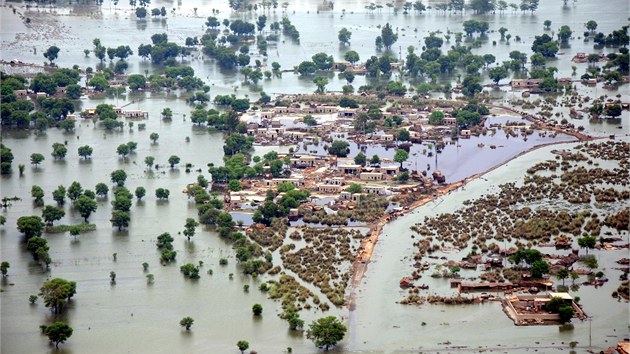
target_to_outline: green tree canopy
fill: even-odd
[[[27,240],[32,237],[36,236],[40,236],[42,233],[44,228],[44,224],[39,216],[23,216],[17,219],[17,228],[20,232],[24,234]]]
[[[347,330],[346,326],[334,316],[329,316],[327,317],[321,318],[311,323],[307,331],[307,338],[311,339],[317,347],[322,348],[327,351],[331,347],[335,345],[343,339]]]
[[[349,143],[345,141],[341,140],[335,140],[328,149],[328,153],[329,153],[338,157],[346,157],[349,151]]]
[[[44,302],[45,306],[50,308],[53,313],[60,313],[65,305],[66,301],[70,299],[76,292],[76,283],[72,281],[68,281],[61,278],[55,278],[44,283],[40,290],[40,295]]]
[[[65,342],[73,334],[73,330],[70,326],[63,322],[59,321],[54,323],[43,328],[43,333],[48,336],[50,342],[55,343],[56,348],[58,348],[59,344]]]

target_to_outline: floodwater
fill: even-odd
[[[523,352],[537,348],[542,352],[559,349],[568,349],[568,342],[577,341],[580,351],[589,346],[589,325],[591,329],[592,344],[596,349],[616,345],[617,341],[628,337],[628,319],[630,315],[627,302],[615,300],[609,296],[618,287],[621,271],[611,270],[617,266],[616,260],[627,256],[627,250],[590,252],[597,257],[601,269],[607,269],[606,276],[611,280],[601,287],[583,286],[573,295],[580,296],[585,312],[592,317],[592,323],[573,320],[574,330],[559,332],[557,326],[527,326],[517,327],[503,312],[498,302],[475,305],[449,306],[425,304],[420,306],[396,304],[408,294],[398,287],[399,279],[412,273],[413,256],[415,252],[413,233],[409,228],[429,216],[455,211],[461,207],[463,201],[478,198],[485,194],[498,192],[498,185],[522,179],[513,177],[524,175],[527,168],[542,160],[553,159],[550,151],[557,147],[552,146],[543,148],[518,158],[485,175],[483,179],[477,179],[451,194],[426,205],[384,227],[363,282],[357,293],[356,310],[350,313],[350,324],[355,328],[350,339],[349,347],[369,353],[380,352],[386,347],[388,352],[435,351],[452,351],[448,347],[465,346],[464,352],[484,348],[499,352]],[[431,270],[426,272],[416,283],[429,285],[429,290],[420,291],[422,296],[432,293],[448,296],[457,295],[457,289],[450,289],[448,279],[430,278]],[[470,251],[465,249],[450,255],[438,252],[436,255],[459,260]],[[470,277],[474,271],[463,270],[462,277]],[[431,263],[445,262],[426,259]],[[623,239],[627,243],[628,237],[627,231]],[[566,144],[562,148],[567,148],[575,144]],[[550,252],[544,248],[540,248],[543,253]],[[582,276],[578,282],[585,281]]]
[[[190,163],[208,178],[207,163],[222,164],[222,135],[194,126],[186,119],[192,108],[184,103],[185,94],[129,94],[79,101],[77,110],[108,103],[138,109],[150,112],[145,131],[125,126],[123,131],[108,132],[89,121],[81,122],[73,135],[52,128],[44,135],[3,129],[2,140],[15,154],[13,175],[1,177],[1,196],[19,196],[23,199],[2,212],[8,222],[0,229],[1,261],[10,261],[9,277],[2,280],[0,334],[1,353],[30,353],[54,350],[40,334],[38,326],[62,318],[74,327],[74,335],[57,352],[73,353],[148,352],[233,352],[237,340],[245,339],[259,352],[279,353],[291,346],[296,353],[314,353],[317,349],[301,335],[289,332],[287,323],[277,317],[281,306],[256,290],[260,282],[273,278],[267,275],[256,280],[240,275],[231,247],[212,230],[201,227],[190,243],[181,235],[186,217],[196,217],[196,208],[180,190],[196,179],[197,172],[186,173],[183,166]],[[409,272],[409,262],[400,260],[413,254],[409,227],[425,215],[456,209],[462,201],[483,194],[495,184],[514,180],[530,164],[548,156],[549,147],[513,161],[479,180],[448,196],[437,206],[430,204],[386,227],[378,244],[355,310],[349,317],[350,332],[338,350],[345,352],[399,352],[445,350],[439,343],[449,341],[456,345],[518,348],[536,344],[554,346],[576,340],[587,346],[589,323],[576,323],[573,332],[556,333],[557,327],[514,327],[496,304],[463,307],[425,306],[418,308],[395,304],[402,297],[397,281]],[[92,49],[92,39],[98,37],[105,46],[129,45],[135,51],[140,43],[149,43],[151,34],[163,32],[182,45],[186,36],[200,36],[213,7],[222,11],[218,18],[250,18],[249,14],[230,14],[224,1],[203,1],[194,3],[155,1],[150,5],[177,9],[166,21],[129,19],[129,7],[124,1],[116,11],[107,0],[101,9],[81,5],[33,8],[25,16],[33,19],[34,28],[26,28],[8,6],[25,13],[24,3],[0,1],[1,59],[42,63],[44,50],[53,43],[61,48],[58,66],[96,67],[98,59],[84,57],[83,49]],[[461,30],[461,20],[471,17],[430,12],[421,16],[390,13],[386,6],[380,13],[366,14],[363,1],[339,1],[331,13],[318,1],[299,0],[289,4],[288,15],[302,35],[299,45],[288,39],[270,47],[267,64],[278,60],[285,70],[323,50],[339,58],[349,49],[357,50],[363,60],[374,53],[374,38],[380,30],[375,26],[390,22],[401,34],[392,54],[404,53],[408,45],[422,46],[419,41],[431,31]],[[41,215],[41,208],[33,205],[30,196],[31,185],[40,185],[46,193],[45,204],[52,204],[51,192],[59,185],[77,181],[90,190],[99,182],[108,182],[111,170],[125,168],[129,190],[144,185],[148,196],[132,205],[130,229],[120,232],[110,227],[110,199],[99,200],[99,208],[89,219],[98,229],[81,235],[76,242],[66,234],[47,234],[53,264],[47,273],[32,261],[14,224],[21,215]],[[502,26],[523,39],[491,47],[499,33],[489,33],[489,42],[474,53],[492,52],[501,63],[512,49],[529,52],[534,35],[543,33],[543,20],[550,19],[554,28],[567,23],[581,37],[584,22],[594,18],[604,33],[620,27],[626,19],[613,16],[599,16],[601,5],[594,1],[579,1],[563,9],[560,1],[543,0],[536,14],[510,12],[482,17],[495,30]],[[451,182],[496,165],[544,140],[507,138],[500,132],[492,139],[503,139],[505,148],[478,148],[475,138],[448,145],[438,157],[439,167]],[[291,73],[251,86],[243,84],[239,73],[220,71],[210,59],[184,59],[211,88],[210,95],[231,93],[256,99],[261,89],[270,94],[314,92],[315,87],[310,78],[301,78]],[[593,311],[593,344],[599,347],[611,345],[627,332],[628,304],[597,300],[610,295],[615,280],[598,289],[583,287],[579,293],[588,312]],[[77,281],[77,293],[61,317],[54,317],[40,302],[32,307],[27,300],[49,276]],[[161,232],[169,232],[176,238],[177,265],[161,266],[154,240]],[[558,58],[559,77],[571,75],[571,58],[577,52],[592,51],[592,44],[576,37]],[[592,131],[603,134],[628,132],[628,111],[617,124],[574,121]],[[201,280],[189,281],[180,274],[179,265],[204,261]],[[151,72],[161,69],[132,55],[127,73]],[[52,143],[67,141],[68,155],[64,161],[54,161],[50,155]],[[116,157],[116,146],[131,141],[139,142],[137,151],[125,159]],[[344,26],[354,32],[350,48],[339,47],[335,34]],[[629,97],[626,90],[610,91],[598,87],[586,89],[589,94]],[[92,160],[80,161],[76,148],[87,144],[95,148]],[[59,224],[81,223],[82,219],[66,203],[66,217]],[[152,191],[159,187],[171,190],[169,202],[157,202]],[[190,333],[181,330],[177,322],[186,315],[196,319]],[[628,2],[617,0],[606,3],[620,14],[628,14]],[[36,151],[47,156],[39,168],[30,167],[29,156]],[[162,168],[146,172],[143,159],[151,154]],[[141,263],[148,262],[156,283],[147,286]],[[174,111],[172,123],[159,120],[159,112],[166,106]],[[252,319],[251,306],[257,302],[264,306],[262,319]],[[328,90],[339,91],[346,82],[330,76]],[[301,311],[306,324],[324,314],[317,311]],[[256,147],[256,156],[272,150],[286,152],[290,147]],[[181,157],[180,166],[172,170],[165,165],[172,154]],[[417,154],[417,163],[410,157],[409,168],[434,163]],[[623,255],[608,253],[599,260],[604,266]],[[347,309],[334,309],[326,313],[349,319]],[[267,14],[269,23],[282,18],[280,9]],[[152,131],[160,134],[159,142],[153,145],[148,137]],[[117,285],[109,285],[109,271],[117,272]],[[491,95],[508,99],[513,95],[493,90]],[[365,85],[367,79],[358,75],[353,86]],[[24,177],[17,173],[17,164],[27,165]],[[219,258],[229,258],[228,266],[219,266]],[[577,64],[580,74],[588,64]],[[242,291],[245,284],[251,285],[249,293]]]

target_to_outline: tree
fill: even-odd
[[[403,169],[403,162],[404,162],[408,159],[409,155],[409,154],[406,150],[400,149],[398,149],[395,154],[394,158],[394,162],[395,161],[400,163],[400,168]]]
[[[322,348],[327,351],[330,347],[334,346],[338,342],[343,339],[347,330],[346,326],[334,316],[330,316],[321,318],[311,323],[307,332],[307,338],[311,339],[317,347]]]
[[[543,23],[546,30],[549,30],[551,25],[552,25],[552,21],[548,20],[545,20]]]
[[[238,191],[242,190],[242,185],[240,181],[235,179],[233,179],[228,182],[228,189],[231,191]]]
[[[356,183],[351,183],[346,189],[346,191],[353,194],[362,192],[362,187],[360,184]]]
[[[73,329],[68,325],[63,322],[59,321],[48,326],[44,326],[43,333],[48,336],[50,342],[55,343],[57,349],[59,344],[64,342],[73,334]]]
[[[92,212],[95,212],[97,209],[97,204],[95,200],[85,195],[81,195],[78,199],[73,202],[73,207],[78,210],[80,214],[84,219],[87,224],[88,219]]]
[[[410,139],[410,135],[409,130],[405,129],[401,129],[398,133],[397,135],[397,139],[400,141],[409,141]]]
[[[498,32],[499,32],[501,36],[501,40],[504,40],[505,36],[505,35],[508,31],[508,29],[504,27],[500,27],[502,28],[499,28]]]
[[[168,107],[167,107],[162,110],[161,114],[163,118],[163,119],[168,120],[172,119],[173,114],[172,110]]]
[[[489,76],[495,83],[497,86],[499,83],[499,81],[507,77],[508,75],[508,71],[502,66],[496,66],[498,67],[491,68],[488,72]]]
[[[568,41],[572,34],[572,32],[569,26],[565,25],[562,25],[558,33],[558,37],[560,41],[564,43]]]
[[[596,31],[598,25],[596,21],[592,20],[590,20],[583,25],[591,32],[595,32],[595,29]]]
[[[344,27],[338,33],[338,38],[341,44],[346,45],[350,44],[350,40],[352,35],[352,32],[348,30],[348,29]]]
[[[0,173],[3,174],[9,174],[11,170],[11,164],[14,158],[10,148],[6,147],[4,144],[0,144]],[[4,120],[4,116],[3,114],[3,118]]]
[[[102,197],[106,197],[108,193],[109,189],[109,187],[104,183],[97,183],[95,187],[95,192],[97,196]]]
[[[117,154],[122,157],[125,158],[130,152],[129,146],[126,144],[120,144],[117,148]]]
[[[120,189],[115,191],[115,198],[111,203],[113,210],[118,210],[122,211],[129,212],[130,208],[131,208],[132,202],[131,200],[132,196],[128,191],[122,192],[120,192]]]
[[[35,165],[37,167],[41,162],[45,160],[45,156],[39,153],[32,153],[30,157],[31,164]]]
[[[170,192],[168,189],[161,188],[157,188],[155,192],[156,197],[159,199],[167,199],[169,198]]]
[[[462,92],[465,96],[472,97],[477,93],[481,92],[483,88],[481,85],[481,81],[478,75],[474,74],[475,75],[467,75],[464,79],[462,83],[463,87]]]
[[[128,227],[129,225],[130,217],[128,212],[127,211],[119,210],[113,210],[112,212],[112,216],[110,220],[110,223],[111,221],[113,227],[117,227],[119,232],[120,231],[121,231],[123,227]]]
[[[65,119],[60,122],[59,123],[59,128],[63,129],[66,133],[73,131],[76,124],[74,120],[66,119]]]
[[[623,79],[623,77],[619,71],[609,71],[604,73],[603,77],[604,81],[607,85],[611,85],[616,82],[621,82]]]
[[[185,327],[186,331],[189,331],[194,322],[194,319],[191,317],[187,317],[189,316],[182,318],[179,323],[180,323],[180,326]]]
[[[614,118],[620,116],[622,112],[622,108],[621,105],[617,104],[612,104],[614,105],[607,105],[604,111],[604,112],[606,115]]]
[[[186,237],[189,242],[190,238],[194,236],[196,227],[200,225],[199,224],[195,219],[191,218],[186,218],[185,228],[183,232],[184,236]]]
[[[47,225],[52,226],[54,221],[55,221],[59,220],[65,216],[65,211],[61,208],[55,206],[47,205],[49,206],[45,206],[42,212],[42,217],[44,221],[45,221]]]
[[[155,144],[159,138],[159,134],[154,132],[150,134],[150,140],[151,140],[153,144]]]
[[[59,159],[63,159],[66,155],[67,153],[67,149],[65,145],[60,143],[55,143],[51,146],[53,147],[53,151],[51,155],[53,156],[55,160]]]
[[[347,52],[344,54],[344,59],[353,64],[354,64],[360,60],[359,54],[356,51],[352,50]]]
[[[556,276],[559,280],[562,280],[563,287],[564,286],[564,282],[569,276],[569,272],[567,268],[563,267],[557,271]]]
[[[363,152],[359,152],[354,158],[354,160],[355,164],[365,166],[367,158]]]
[[[236,345],[241,352],[242,353],[249,348],[249,342],[245,340],[239,340]]]
[[[135,9],[135,14],[137,18],[144,18],[147,16],[147,12],[146,8],[142,7],[139,7]]]
[[[531,269],[531,274],[533,278],[542,278],[543,275],[548,273],[549,271],[549,266],[547,262],[541,259],[532,263]]]
[[[534,53],[534,54],[530,56],[530,61],[532,64],[532,66],[537,67],[544,66],[546,62],[546,58],[540,53]]]
[[[224,152],[227,156],[232,156],[241,153],[245,153],[249,152],[252,148],[254,140],[254,137],[248,137],[242,134],[236,133],[229,135],[225,140],[223,148]]]
[[[302,329],[304,325],[304,320],[300,319],[299,314],[295,312],[289,311],[290,312],[286,312],[285,318],[288,322],[289,324],[289,328],[292,330],[297,330]]]
[[[124,186],[125,180],[126,182],[127,175],[125,171],[121,169],[119,169],[114,171],[110,174],[111,180],[113,183],[117,184],[118,188]]]
[[[44,57],[50,61],[51,63],[55,60],[57,59],[60,49],[56,46],[52,45],[54,46],[51,46],[43,53]]]
[[[85,145],[78,148],[78,155],[85,159],[90,158],[93,152],[93,148],[88,145]]]
[[[78,198],[83,194],[83,190],[81,184],[78,182],[74,181],[68,188],[67,190],[67,194],[68,198],[72,201],[74,201]]]
[[[341,140],[335,140],[328,149],[328,153],[334,155],[338,157],[346,157],[349,151],[349,143],[345,141]]]
[[[331,69],[334,63],[334,59],[333,59],[332,55],[329,55],[323,52],[321,52],[312,56],[312,62],[314,63],[318,70],[327,70]]]
[[[381,161],[379,156],[375,154],[375,156],[374,154],[370,160],[370,165],[379,165]]]
[[[588,235],[577,239],[579,240],[577,240],[579,248],[584,248],[586,249],[586,253],[588,256],[588,253],[589,249],[593,249],[595,247],[596,243],[596,238]]]
[[[46,307],[49,307],[53,313],[60,313],[68,300],[72,298],[76,292],[76,283],[72,281],[68,281],[61,278],[55,278],[44,283],[40,290],[39,294],[42,298]]]
[[[519,248],[515,254],[510,257],[510,261],[516,264],[518,264],[524,261],[526,264],[531,265],[537,261],[542,260],[542,253],[535,249],[525,249]]]
[[[134,193],[138,200],[141,200],[146,194],[146,190],[144,187],[140,186],[139,186],[135,189],[135,193]]]
[[[42,188],[36,185],[33,185],[31,189],[31,196],[35,199],[35,203],[41,205],[43,198],[45,194]]]
[[[318,76],[313,79],[313,82],[316,84],[317,88],[316,92],[319,93],[324,93],[325,89],[325,87],[328,83],[328,79],[327,78],[322,76]]]
[[[3,277],[6,277],[8,273],[8,269],[10,268],[10,263],[7,261],[3,261],[0,265],[0,271]]]
[[[66,190],[64,186],[60,185],[57,189],[52,192],[53,198],[57,204],[61,206],[65,203]]]
[[[263,309],[262,305],[258,304],[254,304],[252,308],[253,314],[256,316],[260,316],[262,314],[263,310]]]
[[[396,42],[398,38],[398,34],[395,34],[392,29],[388,22],[382,29],[381,32],[381,36],[383,43],[383,44],[386,49],[390,49],[392,45]]]
[[[539,36],[535,36],[535,40],[533,42],[532,47],[532,51],[540,53],[544,56],[549,58],[550,57],[555,57],[555,55],[559,49],[558,43],[552,39],[549,35],[545,34]]]
[[[565,306],[561,306],[558,310],[558,314],[560,318],[560,323],[565,323],[570,322],[574,315],[574,310],[572,306],[568,305],[563,305]]]
[[[153,167],[155,159],[153,156],[146,156],[144,160],[145,163],[150,170]]]
[[[157,238],[157,240],[156,245],[158,249],[168,249],[172,248],[172,243],[174,240],[172,236],[168,233],[167,232],[160,234]]]
[[[20,232],[24,234],[27,240],[33,237],[41,235],[44,228],[44,224],[39,216],[23,216],[17,219],[17,228]]]
[[[429,118],[429,124],[434,125],[439,125],[443,124],[445,115],[443,111],[439,110],[433,110],[430,115]]]
[[[129,88],[133,91],[137,90],[141,88],[145,88],[146,86],[146,79],[144,75],[138,74],[133,74],[128,76],[128,82]]]
[[[179,157],[175,155],[171,155],[168,160],[168,162],[171,168],[175,168],[173,167],[180,162],[180,158]]]
[[[303,117],[303,122],[309,126],[313,126],[318,124],[317,123],[316,119],[310,114]]]

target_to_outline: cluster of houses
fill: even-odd
[[[127,119],[132,119],[137,120],[148,119],[149,115],[148,111],[138,110],[124,110],[120,107],[113,107],[114,110],[119,117],[123,117]],[[96,115],[96,108],[89,108],[84,111],[84,118],[90,118]]]
[[[575,55],[572,59],[573,62],[578,63],[585,63],[589,61],[589,57],[591,54],[580,52]],[[602,53],[595,53],[596,56],[597,54],[597,62],[602,61],[608,61],[606,54]]]
[[[339,61],[333,63],[332,69],[336,71],[340,71],[349,72],[356,75],[363,75],[367,74],[367,69],[364,63],[353,64],[349,62],[345,61]],[[390,63],[392,71],[398,71],[405,63],[401,61],[397,61]]]
[[[292,168],[307,168],[305,175],[294,173],[288,178],[272,178],[268,175],[265,179],[253,181],[244,185],[244,190],[236,192],[230,192],[226,197],[226,203],[230,209],[242,209],[253,203],[258,204],[264,200],[265,191],[270,188],[275,188],[282,183],[290,183],[296,188],[310,191],[314,199],[325,198],[339,202],[350,201],[359,201],[363,196],[372,195],[387,197],[406,192],[410,188],[430,188],[433,180],[419,176],[415,178],[420,180],[420,185],[416,181],[408,185],[393,185],[389,182],[401,171],[398,165],[367,166],[357,165],[350,159],[337,159],[333,157],[305,154],[301,155],[289,155]],[[348,186],[353,183],[361,184],[361,193],[352,193],[347,191]],[[286,156],[278,156],[282,159]]]
[[[255,138],[258,144],[271,144],[275,145],[292,144],[300,142],[307,142],[315,137],[309,135],[308,130],[313,129],[326,133],[349,133],[354,131],[354,120],[358,114],[367,113],[367,108],[347,108],[329,105],[309,104],[303,107],[298,103],[293,103],[287,107],[281,107],[265,108],[261,110],[252,110],[244,114],[241,119],[247,126],[247,135]],[[405,128],[409,130],[410,142],[420,142],[428,137],[423,132],[425,126],[429,126],[429,117],[432,107],[417,108],[409,105],[399,107],[390,107],[381,113],[383,118],[398,116],[412,124]],[[396,138],[393,134],[380,132],[356,137],[363,143],[370,143],[393,144]],[[457,123],[456,118],[451,116],[453,109],[450,107],[438,108],[445,113],[442,126],[455,127]],[[319,124],[315,127],[308,127],[303,124],[295,124],[295,121],[299,121],[306,115],[312,115],[318,119]],[[466,138],[470,136],[470,130],[460,131],[460,137]]]
[[[13,93],[17,99],[29,99],[36,100],[43,98],[61,96],[65,96],[66,92],[66,87],[57,87],[57,90],[54,95],[50,95],[45,92],[34,92],[28,89],[18,90],[14,90]],[[120,107],[114,107],[114,110],[119,117],[130,119],[149,119],[149,112],[136,109],[124,110]],[[90,118],[96,115],[96,108],[89,108],[84,111],[84,114],[83,118]],[[74,120],[76,119],[76,115],[70,114],[66,119]]]
[[[25,99],[29,98],[34,99],[45,98],[53,96],[64,96],[66,93],[66,87],[57,87],[55,94],[51,95],[45,92],[34,92],[28,89],[24,89],[14,90],[14,94],[17,99]]]

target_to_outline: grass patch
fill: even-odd
[[[65,225],[47,226],[45,230],[48,233],[58,233],[69,232],[72,227],[78,227],[81,233],[96,230],[96,225],[94,224],[82,223],[81,224],[71,225]]]

